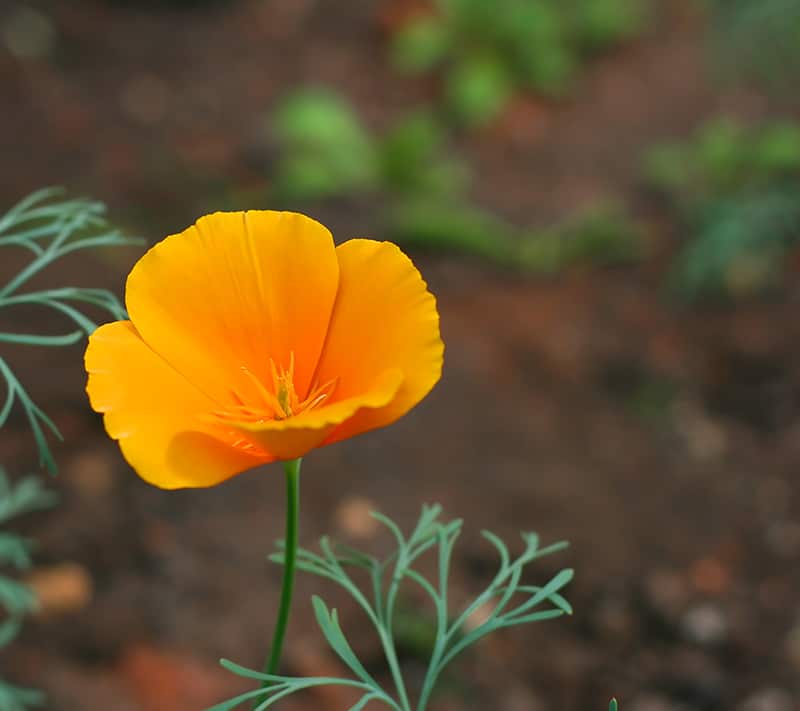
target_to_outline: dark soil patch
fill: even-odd
[[[661,259],[619,270],[574,272],[537,284],[456,259],[419,257],[420,267],[439,298],[447,356],[444,378],[431,397],[408,417],[386,430],[315,453],[307,459],[303,485],[303,541],[309,544],[323,533],[350,536],[338,510],[351,497],[365,497],[407,527],[425,501],[438,501],[468,524],[453,578],[457,591],[472,591],[493,563],[477,532],[487,527],[511,542],[520,530],[536,529],[544,540],[570,539],[570,551],[542,564],[541,577],[569,564],[578,571],[569,593],[575,617],[497,635],[458,662],[446,683],[436,709],[601,709],[613,693],[626,711],[788,709],[800,705],[800,623],[797,618],[800,502],[797,492],[800,321],[796,318],[797,284],[791,284],[783,301],[728,308],[679,309],[663,300]],[[346,92],[376,127],[431,93],[430,83],[400,81],[384,65],[379,3],[326,1],[209,3],[201,12],[161,11],[119,3],[53,1],[59,37],[52,61],[21,64],[0,53],[0,80],[12,110],[0,111],[1,204],[45,183],[65,183],[109,202],[113,214],[154,240],[219,207],[261,207],[270,147],[261,138],[267,108],[281,93],[303,82],[334,84]],[[279,571],[263,560],[282,527],[282,483],[278,468],[248,473],[210,491],[163,492],[147,486],[130,472],[83,399],[79,351],[18,353],[11,362],[64,432],[66,444],[58,447],[60,506],[27,524],[41,544],[38,563],[78,562],[94,580],[92,602],[76,613],[33,621],[3,661],[3,674],[47,689],[53,711],[96,709],[167,711],[202,708],[247,686],[215,667],[220,655],[256,667],[265,651],[277,600]],[[756,118],[776,108],[758,93],[715,90],[708,81],[696,23],[673,11],[653,35],[595,65],[573,101],[557,108],[523,100],[499,124],[460,144],[478,167],[477,199],[513,220],[529,224],[561,217],[598,195],[626,195],[645,220],[660,216],[637,182],[640,153],[655,140],[683,134],[721,109]],[[287,654],[290,670],[306,674],[328,669],[307,601],[319,584],[301,576]],[[92,256],[51,272],[49,280],[118,287],[135,254]],[[370,232],[369,211],[334,203],[317,212],[340,238]],[[30,440],[19,420],[3,432],[0,460],[18,472],[34,459]],[[344,625],[372,661],[377,653],[355,611],[325,587],[322,591],[343,608]],[[130,113],[130,94],[150,90],[164,101],[158,116]],[[348,708],[335,694],[285,704],[286,709]],[[655,219],[656,253],[669,253],[672,235]]]

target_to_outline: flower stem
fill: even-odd
[[[284,556],[284,566],[280,605],[269,656],[265,663],[264,670],[266,674],[277,674],[291,606],[294,581],[298,540],[299,508],[299,479],[301,458],[284,462],[287,489],[286,510],[286,522]],[[270,683],[266,681],[262,683],[262,688],[268,687]]]

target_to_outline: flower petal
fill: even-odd
[[[164,489],[210,486],[271,459],[262,453],[258,455],[233,446],[233,433],[197,416],[213,407],[213,403],[145,344],[130,321],[119,321],[101,326],[90,338],[85,357],[86,368],[89,375],[87,389],[93,409],[104,414],[104,423],[109,436],[118,440],[125,458],[143,479]]]
[[[392,400],[381,407],[361,410],[333,430],[323,443],[328,444],[393,422],[424,398],[441,376],[444,346],[440,336],[435,299],[410,259],[395,244],[355,238],[342,244],[336,249],[339,264],[339,288],[325,346],[316,376],[318,383],[338,378],[334,398],[347,400],[369,390],[381,374],[389,369],[398,369],[403,375],[402,384]]]
[[[305,216],[291,212],[251,211],[207,215],[183,232],[166,238],[147,252],[133,268],[126,285],[126,303],[130,317],[145,342],[190,381],[220,404],[229,401],[232,390],[247,399],[253,396],[253,375],[262,382],[270,382],[270,357],[279,367],[287,368],[293,351],[295,366],[294,386],[301,398],[306,395],[323,346],[338,286],[338,263],[331,233],[324,226]]]
[[[278,459],[287,460],[303,456],[312,449],[321,445],[337,425],[344,422],[358,413],[372,411],[386,407],[396,396],[403,380],[403,373],[396,369],[390,369],[380,374],[367,390],[353,397],[307,411],[283,420],[272,420],[261,423],[241,423],[235,425],[240,432],[259,447]]]

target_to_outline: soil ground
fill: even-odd
[[[437,501],[467,523],[452,579],[455,599],[463,600],[492,572],[493,554],[478,535],[486,527],[512,542],[520,530],[536,530],[545,541],[569,539],[570,550],[540,562],[537,582],[567,565],[578,571],[568,591],[574,616],[497,634],[455,663],[433,707],[511,711],[600,709],[616,694],[626,711],[789,711],[800,707],[800,500],[796,478],[800,445],[800,321],[795,317],[800,285],[791,282],[781,299],[735,306],[679,308],[662,298],[664,259],[676,237],[638,181],[642,150],[658,140],[685,135],[706,118],[725,111],[753,119],[784,110],[758,92],[712,84],[698,20],[677,3],[647,37],[594,64],[572,100],[556,107],[523,100],[495,125],[458,143],[480,174],[475,199],[519,223],[544,223],[601,196],[623,196],[652,229],[655,257],[633,267],[571,271],[545,283],[525,280],[465,259],[415,255],[439,302],[447,351],[444,378],[429,398],[401,422],[385,430],[316,452],[307,458],[303,477],[302,541],[309,546],[324,533],[382,551],[388,543],[369,528],[362,511],[370,505],[410,526],[423,502]],[[51,60],[21,63],[0,52],[0,84],[7,109],[0,112],[0,197],[4,206],[41,184],[64,184],[109,202],[112,217],[154,240],[219,207],[258,207],[270,150],[262,138],[268,107],[279,95],[301,83],[332,84],[354,100],[370,125],[380,127],[436,90],[429,81],[397,79],[384,61],[386,3],[321,0],[212,3],[193,11],[145,8],[141,4],[54,1],[48,5],[59,34]],[[57,509],[28,518],[26,530],[40,541],[37,563],[55,600],[78,599],[31,622],[2,662],[3,676],[46,689],[51,710],[196,711],[249,686],[216,666],[219,656],[257,667],[266,649],[277,601],[280,570],[264,561],[283,524],[282,476],[276,466],[245,474],[211,490],[161,492],[133,475],[85,402],[79,350],[8,353],[21,378],[62,430]],[[286,670],[298,674],[336,673],[338,664],[325,653],[307,600],[317,591],[342,608],[343,624],[371,666],[380,671],[379,652],[354,608],[327,586],[301,575],[287,649]],[[48,280],[119,289],[136,250],[74,259],[47,275]],[[331,203],[315,212],[341,239],[370,232],[370,206]],[[33,462],[34,448],[19,419],[1,435],[0,461],[19,473]],[[290,709],[346,709],[348,697],[329,691],[284,703]],[[413,679],[420,662],[410,647],[403,658]],[[136,93],[149,97],[150,114],[137,114]],[[87,576],[92,595],[80,595]]]

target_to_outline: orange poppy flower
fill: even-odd
[[[310,450],[392,423],[414,406],[434,387],[442,372],[443,350],[435,301],[414,265],[393,243],[353,239],[336,247],[328,229],[310,218],[291,212],[250,211],[212,214],[199,219],[195,225],[154,245],[135,265],[126,283],[126,305],[131,319],[102,325],[90,338],[85,357],[91,406],[103,414],[106,432],[118,441],[125,458],[143,479],[162,488],[208,487],[262,463],[299,458]]]

